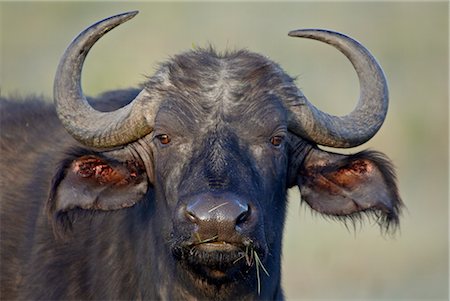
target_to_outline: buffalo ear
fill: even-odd
[[[131,161],[121,162],[106,158],[96,154],[88,154],[64,161],[53,181],[49,199],[47,203],[47,211],[53,223],[54,229],[57,232],[55,228],[71,229],[74,213],[82,211],[111,211],[133,206],[137,202],[143,198],[146,193],[148,185],[145,169],[136,162]]]
[[[353,155],[341,155],[327,152],[314,148],[306,157],[297,176],[297,184],[300,190],[302,199],[313,209],[323,214],[336,217],[349,218],[361,217],[361,213],[372,214],[377,218],[377,222],[387,230],[398,225],[400,210],[402,203],[398,193],[395,174],[391,162],[382,153],[371,151],[366,151]]]

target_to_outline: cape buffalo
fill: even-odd
[[[318,146],[350,149],[367,141],[381,128],[388,108],[388,89],[382,69],[366,48],[348,36],[332,31],[313,29],[290,31],[289,36],[315,39],[330,44],[345,54],[357,71],[361,89],[360,98],[354,111],[343,117],[332,116],[314,107],[280,66],[263,56],[243,50],[220,54],[212,49],[198,49],[177,55],[160,66],[157,72],[138,89],[108,92],[96,99],[87,99],[82,92],[80,80],[83,63],[89,50],[105,33],[135,16],[137,12],[129,12],[108,18],[87,28],[70,45],[59,63],[54,84],[54,107],[37,98],[1,100],[1,299],[54,300],[72,299],[101,300],[260,300],[283,300],[280,265],[283,227],[286,211],[286,191],[297,185],[306,204],[322,214],[335,218],[355,220],[365,214],[375,218],[385,231],[398,225],[401,205],[392,164],[382,153],[367,150],[350,156],[321,150]]]

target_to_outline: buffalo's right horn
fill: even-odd
[[[79,34],[69,46],[60,61],[54,83],[54,100],[58,116],[66,129],[73,137],[85,145],[100,148],[110,148],[122,145],[136,140],[151,132],[154,113],[152,106],[143,104],[149,101],[149,95],[145,89],[129,104],[113,112],[101,112],[92,108],[87,101],[82,91],[81,84],[81,73],[84,61],[91,47],[107,32],[134,17],[138,12],[132,11],[107,18],[91,26]]]
[[[319,110],[303,97],[297,105],[291,107],[292,114],[290,120],[289,128],[295,133],[320,145],[333,147],[344,148],[357,146],[369,140],[379,130],[386,116],[388,105],[388,90],[386,80],[383,72],[376,60],[365,47],[353,39],[340,33],[317,29],[303,29],[289,32],[289,36],[315,39],[330,44],[342,52],[350,61],[354,67],[358,76],[360,85],[360,97],[355,109],[350,114],[341,117],[330,115]]]

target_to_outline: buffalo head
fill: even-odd
[[[139,237],[144,247],[135,251],[142,265],[144,284],[165,283],[168,276],[179,284],[169,296],[228,299],[246,298],[281,298],[280,277],[281,242],[286,209],[286,190],[298,185],[303,200],[313,209],[325,215],[341,218],[356,218],[363,213],[371,214],[387,229],[397,224],[401,202],[397,192],[393,170],[388,160],[379,152],[363,152],[353,155],[342,155],[321,150],[318,145],[339,148],[355,147],[369,140],[379,129],[385,118],[388,106],[388,94],[386,80],[381,68],[369,51],[350,37],[331,31],[313,29],[291,31],[289,36],[315,39],[334,46],[350,60],[358,75],[361,89],[360,98],[354,110],[343,118],[322,112],[310,103],[287,74],[274,62],[258,54],[242,51],[219,54],[211,49],[190,51],[176,56],[161,66],[132,101],[119,109],[106,112],[93,109],[83,94],[80,82],[82,66],[89,49],[108,31],[133,17],[136,11],[115,16],[93,25],[81,33],[68,47],[58,67],[54,88],[55,104],[59,118],[69,133],[85,147],[84,151],[65,160],[54,179],[48,209],[56,234],[63,234],[70,228],[75,231],[82,215],[94,216],[106,211],[112,214],[128,214],[127,223],[137,224],[142,233]],[[149,272],[153,279],[144,279]]]

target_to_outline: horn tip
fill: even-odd
[[[340,34],[338,33],[330,30],[322,29],[311,28],[309,29],[301,29],[293,30],[288,33],[288,36],[293,37],[308,37],[315,36],[319,34],[332,34],[330,35]]]
[[[293,30],[289,31],[288,36],[293,37],[302,37],[308,32],[314,31],[314,29],[296,29],[298,30]]]
[[[117,15],[117,17],[123,17],[127,20],[128,20],[136,16],[139,12],[138,10],[135,10],[127,12]]]
[[[135,11],[130,11],[118,14],[107,18],[97,23],[101,23],[106,21],[110,21],[114,22],[115,26],[112,27],[114,27],[131,19],[135,17],[139,12],[138,10],[133,10]]]

